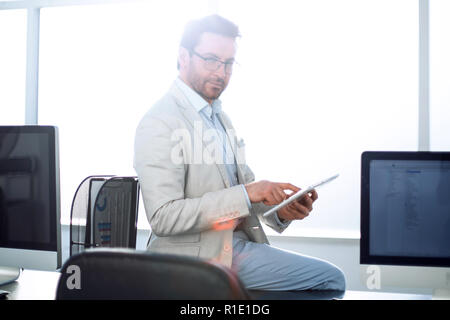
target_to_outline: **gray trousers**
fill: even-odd
[[[250,242],[244,232],[240,231],[235,231],[233,235],[233,250],[232,269],[236,272],[246,288],[251,289],[280,291],[297,290],[345,290],[345,278],[343,272],[336,266],[326,261],[316,258],[281,249],[265,244]]]

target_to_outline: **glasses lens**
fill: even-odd
[[[210,71],[215,71],[220,67],[221,63],[221,62],[214,59],[205,59],[205,67]]]
[[[235,61],[231,62],[224,63],[218,60],[214,59],[210,59],[206,58],[208,59],[204,59],[205,63],[205,68],[210,71],[216,71],[224,64],[225,73],[230,74],[231,74],[233,70],[234,62]]]
[[[234,64],[234,62],[230,62],[232,63],[225,63],[225,71],[227,74],[231,74],[233,70]]]

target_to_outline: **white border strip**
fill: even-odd
[[[13,9],[28,9],[32,8],[55,7],[65,6],[88,5],[108,4],[115,3],[122,3],[136,1],[145,1],[143,0],[14,0],[4,1],[0,2],[0,10]]]
[[[430,109],[429,86],[429,7],[429,0],[419,0],[419,108],[418,141],[418,151],[430,151]]]
[[[40,15],[40,8],[29,8],[27,14],[27,37],[26,76],[25,109],[25,124],[38,124],[38,82],[39,60],[39,37]]]

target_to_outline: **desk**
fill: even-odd
[[[342,299],[343,300],[431,300],[433,296],[428,295],[397,293],[382,292],[368,291],[346,291]]]
[[[428,295],[405,294],[364,291],[353,291],[349,290],[343,293],[335,291],[311,291],[289,292],[252,291],[251,296],[256,300],[328,300],[332,299],[353,300],[428,300],[432,297]],[[28,270],[24,270],[17,281],[6,285],[0,286],[1,290],[9,291],[8,299],[13,300],[51,300],[55,299],[56,291],[60,273],[54,272]]]
[[[8,284],[0,286],[0,289],[10,292],[7,299],[14,300],[54,300],[56,295],[56,290],[60,273],[58,272],[42,271],[28,270],[24,270],[16,281]]]
[[[250,294],[254,300],[431,300],[431,296],[429,295],[408,294],[400,293],[376,292],[372,291],[356,291],[348,290],[344,292],[331,290],[329,291],[312,290],[310,291],[290,291],[285,292],[269,291],[251,291]]]

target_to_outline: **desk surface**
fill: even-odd
[[[13,282],[6,285],[0,286],[0,289],[10,292],[7,299],[14,300],[54,300],[56,295],[56,290],[60,273],[55,272],[28,270],[24,270],[16,281]]]
[[[29,270],[24,270],[18,280],[6,285],[0,286],[1,290],[9,291],[8,299],[13,300],[51,300],[55,299],[57,286],[59,278],[59,272],[52,272]],[[327,300],[335,298],[345,300],[428,300],[432,297],[428,295],[405,294],[380,292],[362,291],[353,291],[349,290],[345,292],[337,295],[333,292],[308,291],[298,292],[264,292],[260,291],[255,295],[251,295],[258,300],[275,300],[279,299],[286,300]]]

